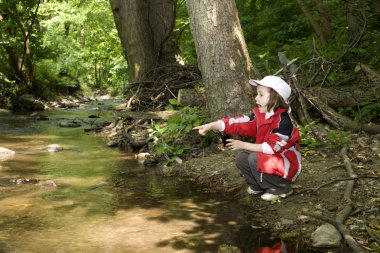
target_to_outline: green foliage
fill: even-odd
[[[107,89],[113,92],[119,92],[125,89],[126,83],[128,79],[126,62],[124,58],[121,46],[114,24],[112,13],[108,2],[103,0],[79,1],[64,2],[58,1],[50,1],[42,5],[40,14],[41,24],[44,29],[43,50],[49,52],[48,57],[56,63],[61,71],[77,80],[82,84],[84,89],[95,88]],[[73,82],[67,82],[68,85]]]
[[[156,151],[157,155],[162,156],[165,158],[167,164],[173,163],[176,159],[178,157],[184,153],[185,151],[191,148],[185,143],[188,142],[188,137],[193,128],[193,127],[201,125],[205,123],[207,119],[206,115],[197,107],[193,107],[185,106],[180,109],[177,113],[173,115],[167,120],[166,124],[154,124],[148,129],[150,142],[148,146]],[[172,103],[176,103],[174,100]]]
[[[170,99],[169,102],[169,106],[168,104],[165,108],[165,110],[170,111],[174,110],[179,107],[180,107],[179,103],[177,99]]]
[[[239,12],[239,16],[248,47],[249,52],[255,67],[259,69],[263,76],[268,74],[272,74],[278,70],[281,66],[278,60],[277,53],[284,50],[287,45],[298,44],[306,37],[310,35],[310,30],[306,19],[295,1],[287,1],[283,0],[277,1],[255,1],[246,1],[238,0],[237,5]],[[306,55],[305,44],[301,50],[296,51],[296,57],[303,57],[299,54],[305,54],[305,60],[307,57]]]
[[[30,51],[35,69],[36,85],[33,91],[42,96],[50,96],[54,93],[65,92],[80,83],[83,90],[100,89],[106,89],[114,93],[121,92],[126,89],[126,83],[128,82],[127,67],[120,41],[117,34],[111,9],[108,1],[99,0],[82,1],[78,0],[68,1],[53,0],[49,1],[41,1],[38,11],[38,15],[31,30],[30,43]],[[38,5],[36,0],[31,1],[0,1],[2,19],[0,23],[0,72],[5,73],[13,78],[9,73],[14,73],[14,66],[10,64],[10,58],[17,59],[22,58],[24,47],[24,41],[23,34],[17,24],[17,17],[12,9],[15,2],[21,20],[28,30]],[[25,62],[23,67],[28,67]]]
[[[341,83],[346,80],[353,76],[352,63],[362,62],[379,71],[379,60],[380,30],[378,24],[378,16],[370,5],[372,1],[358,2],[360,1],[343,2],[335,0],[331,1],[324,1],[331,18],[333,40],[323,46],[320,42],[318,37],[296,1],[281,0],[277,1],[261,0],[252,0],[248,1],[236,0],[240,21],[242,26],[252,61],[262,76],[275,73],[281,66],[278,59],[278,52],[285,52],[289,59],[298,58],[297,65],[303,65],[298,72],[303,74],[298,76],[300,83],[308,83],[310,77],[314,78],[317,70],[322,78],[326,77],[326,81],[331,84]],[[357,19],[359,27],[363,32],[362,36],[354,36],[348,28],[346,8],[342,8],[342,4],[346,5],[350,4]],[[311,1],[305,1],[311,14],[321,26],[321,17]],[[363,10],[367,12],[368,17],[363,17]],[[347,67],[348,63],[352,66]]]
[[[177,17],[174,29],[174,33],[177,40],[181,52],[181,56],[183,63],[188,64],[197,64],[197,58],[194,41],[192,34],[190,30],[190,21],[185,2],[186,1],[182,1],[177,4],[176,13]]]
[[[8,80],[0,71],[0,106],[3,107],[8,107],[16,96],[19,87],[15,84],[15,81],[12,81]]]
[[[319,146],[321,146],[321,143],[313,136],[312,131],[312,127],[317,123],[314,121],[304,126],[300,126],[299,128],[300,134],[300,140],[301,150],[302,154],[306,156],[311,155],[317,153],[316,151]]]
[[[338,130],[331,130],[327,133],[326,137],[328,141],[329,142],[328,147],[334,150],[338,150],[340,149],[351,140],[351,139],[348,132],[346,132]]]
[[[341,114],[354,119],[355,122],[360,123],[368,123],[373,122],[378,119],[380,118],[380,104],[378,103],[374,103],[364,102],[366,103],[361,103],[359,107],[357,108],[348,107],[346,108],[341,108],[337,111]]]

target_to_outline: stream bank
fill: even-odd
[[[339,149],[332,146],[322,145],[317,148],[309,150],[303,158],[303,170],[300,176],[293,185],[294,191],[293,195],[275,202],[268,202],[261,200],[260,196],[249,196],[246,192],[247,185],[234,164],[236,153],[225,149],[220,140],[203,149],[195,148],[171,166],[159,165],[161,174],[168,177],[185,178],[205,188],[210,192],[226,194],[229,201],[237,204],[238,208],[246,210],[251,227],[269,231],[271,235],[286,241],[300,242],[316,252],[352,252],[343,239],[339,238],[327,246],[323,243],[323,248],[310,247],[316,242],[312,239],[314,232],[326,221],[308,216],[304,214],[312,212],[326,219],[334,219],[344,208],[347,203],[344,197],[346,190],[347,183],[352,180],[348,175]],[[344,224],[347,230],[364,249],[372,248],[376,249],[376,237],[370,234],[380,230],[380,188],[378,182],[380,175],[380,146],[379,135],[368,135],[363,134],[350,134],[347,156],[356,176],[354,187],[351,198],[353,210]],[[126,142],[135,137],[143,139],[147,138],[146,130],[152,122],[165,122],[167,115],[159,115],[155,113],[125,111],[120,113],[118,122],[123,124],[128,137]],[[191,132],[186,138],[191,143],[202,137]],[[145,145],[140,152],[150,152]],[[118,136],[117,131],[113,131],[114,136]],[[119,141],[124,136],[119,135]],[[339,231],[334,232],[340,236]]]
[[[268,230],[283,240],[300,240],[307,245],[311,246],[313,242],[311,238],[315,230],[326,222],[311,217],[305,216],[303,212],[313,212],[325,217],[335,217],[345,203],[343,196],[347,182],[347,174],[344,168],[343,162],[337,151],[328,153],[328,150],[321,150],[313,155],[303,157],[303,166],[302,173],[293,185],[294,194],[284,199],[274,202],[263,201],[259,196],[251,196],[247,194],[245,181],[234,164],[234,160],[237,153],[225,149],[221,145],[212,152],[204,152],[204,156],[189,159],[182,164],[163,168],[163,173],[168,176],[177,176],[186,178],[215,192],[228,192],[230,200],[237,200],[250,214],[252,226]],[[345,223],[348,230],[358,243],[365,248],[374,247],[374,239],[367,231],[380,231],[380,145],[379,136],[365,136],[353,135],[349,147],[349,154],[355,173],[359,178],[355,184],[352,199],[354,207],[354,212]],[[351,252],[342,239],[341,244],[334,247],[315,248],[316,252]]]

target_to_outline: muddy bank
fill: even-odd
[[[303,170],[297,181],[293,184],[294,194],[285,199],[274,202],[268,202],[261,200],[260,196],[249,196],[246,192],[247,185],[234,163],[236,153],[224,149],[220,139],[216,137],[207,148],[198,148],[200,135],[190,131],[177,142],[192,148],[181,156],[178,162],[171,166],[159,165],[161,173],[166,176],[186,178],[200,185],[207,187],[208,191],[225,193],[232,200],[238,200],[239,205],[247,210],[252,227],[270,231],[284,240],[301,240],[308,245],[312,245],[314,241],[311,237],[318,227],[330,220],[334,220],[341,215],[348,205],[353,209],[342,219],[345,232],[338,233],[352,235],[357,244],[364,248],[377,248],[373,245],[378,239],[372,235],[380,232],[380,146],[379,135],[350,134],[350,140],[346,154],[346,162],[336,147],[342,140],[335,143],[327,142],[316,148],[304,147],[308,154],[303,156]],[[139,153],[149,153],[159,161],[161,157],[155,157],[154,150],[148,149],[149,135],[147,129],[151,126],[152,122],[165,124],[167,117],[158,115],[154,116],[145,112],[131,112],[118,108],[118,120],[108,128],[104,129],[103,133],[113,138],[119,147],[128,147]],[[350,252],[343,238],[331,252]],[[347,187],[354,181],[353,188],[349,194],[349,198],[346,198]],[[352,168],[352,176],[347,170],[347,162]],[[141,148],[134,143],[146,143]]]
[[[233,162],[237,153],[220,148],[218,152],[206,153],[198,158],[192,158],[180,165],[162,168],[163,175],[184,177],[197,183],[206,186],[212,191],[228,192],[231,199],[238,199],[242,206],[249,210],[252,226],[270,230],[284,240],[303,239],[308,245],[312,245],[311,235],[324,221],[306,216],[302,212],[312,212],[333,220],[346,204],[343,197],[348,180],[346,171],[338,151],[329,153],[324,152],[303,158],[303,169],[301,174],[293,185],[294,194],[285,199],[274,202],[263,201],[259,196],[249,196],[246,192],[246,183]],[[367,230],[380,231],[380,186],[379,182],[380,170],[380,150],[377,136],[354,139],[349,147],[349,156],[355,173],[360,178],[356,180],[351,198],[354,208],[348,219],[344,223],[349,232],[359,244],[368,249],[375,240]]]

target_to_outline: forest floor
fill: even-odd
[[[234,161],[236,153],[225,149],[220,145],[203,151],[200,157],[189,159],[182,164],[164,168],[162,173],[169,175],[185,177],[207,187],[210,191],[229,192],[232,199],[238,199],[240,203],[248,208],[251,212],[252,226],[270,230],[284,240],[301,238],[308,240],[317,227],[325,222],[306,216],[300,212],[307,211],[334,219],[340,210],[347,204],[343,198],[348,176],[339,150],[333,151],[326,149],[317,150],[313,155],[303,157],[303,170],[293,185],[294,194],[284,199],[274,202],[268,202],[261,199],[260,195],[251,196],[247,194],[245,181],[236,167]],[[354,206],[354,211],[344,223],[350,233],[358,243],[365,247],[369,247],[375,240],[369,233],[378,234],[380,230],[380,147],[379,136],[361,136],[355,135],[349,145],[348,153],[354,172],[359,178],[355,182],[354,188],[351,196]],[[376,178],[365,178],[370,175]]]

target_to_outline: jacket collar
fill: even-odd
[[[262,123],[268,123],[272,121],[273,116],[278,115],[286,111],[285,109],[281,108],[280,108],[275,111],[272,110],[272,111],[265,113],[260,113],[258,107],[254,107],[253,111],[257,118],[258,117]]]
[[[266,120],[273,116],[275,114],[273,110],[270,111],[265,113],[265,118]]]

